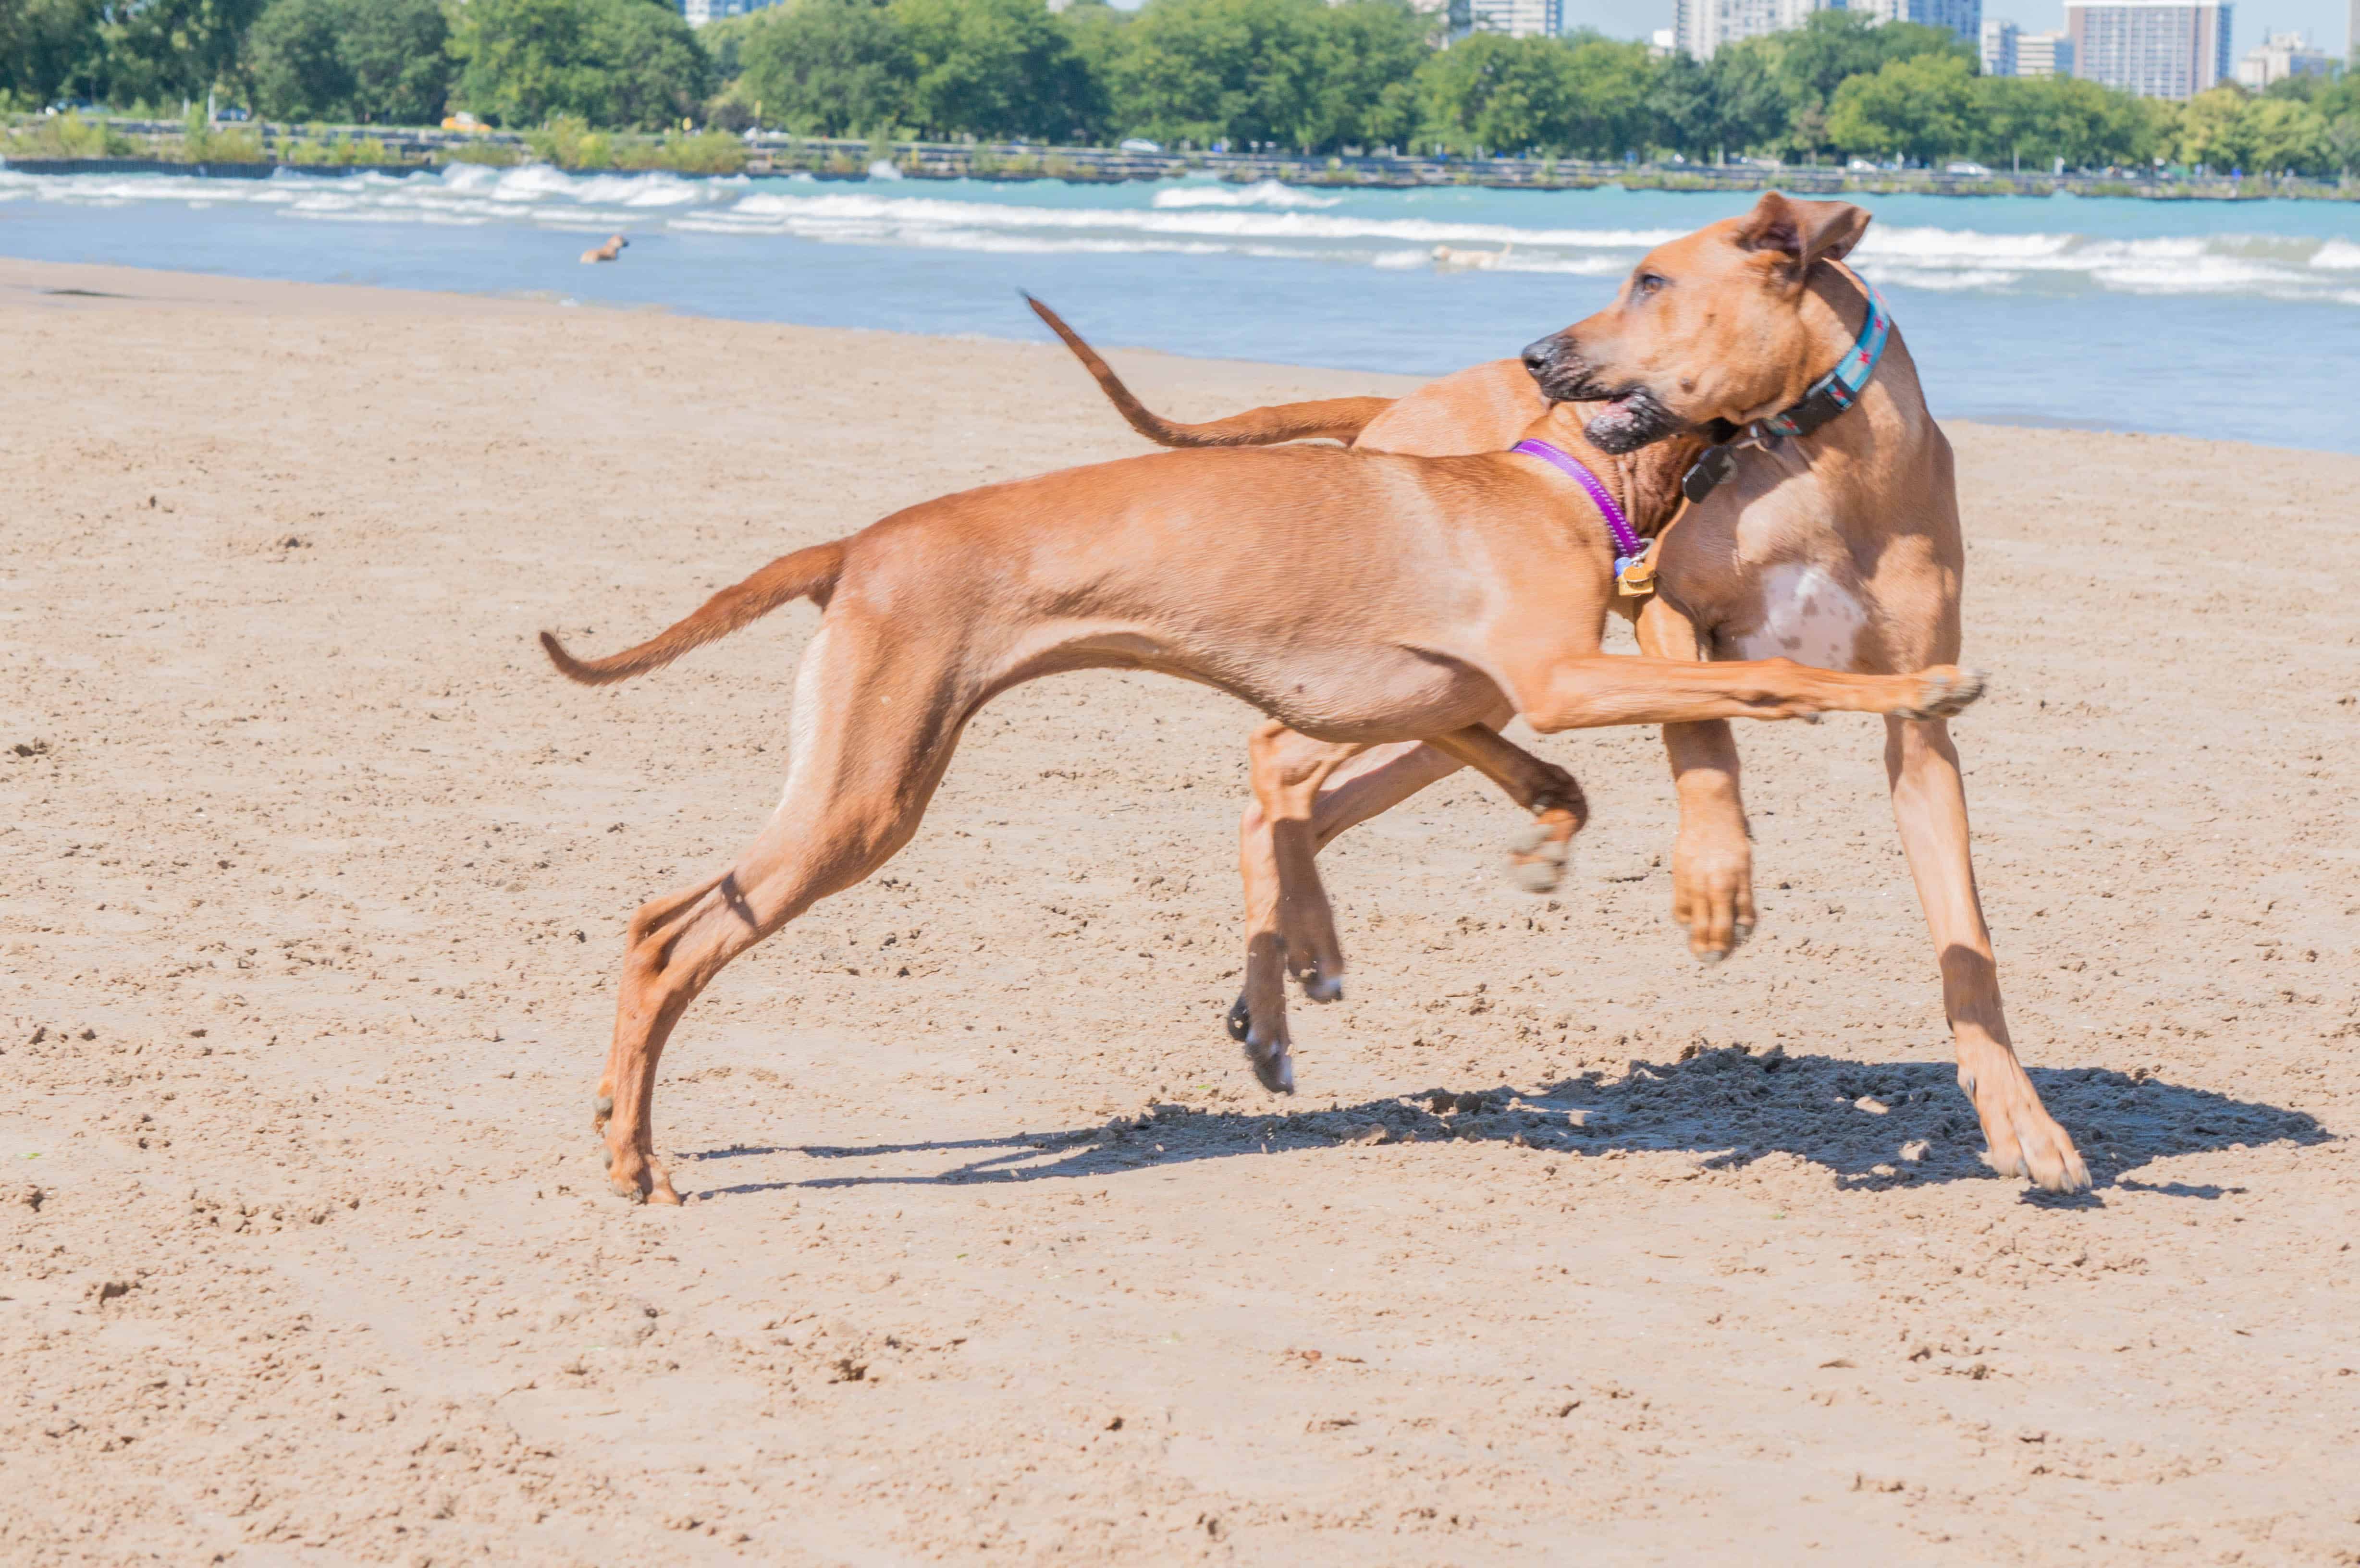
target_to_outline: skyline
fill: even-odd
[[[2240,57],[2269,33],[2293,30],[2307,33],[2314,44],[2339,57],[2348,52],[2348,0],[2233,0],[2233,55]],[[1567,31],[1587,26],[1611,37],[1645,38],[1655,30],[1672,27],[1673,0],[1561,0]],[[1983,0],[1984,17],[2015,22],[2027,33],[2062,31],[2064,27],[2064,0]]]
[[[2329,54],[2347,58],[2353,45],[2348,36],[2353,0],[2232,0],[2233,56],[2240,58],[2273,32],[2300,31]],[[1587,27],[1611,38],[1647,40],[1655,30],[1672,27],[1675,0],[1561,0],[1564,30],[1570,32]],[[2064,30],[2064,0],[1983,0],[1984,17],[2015,22],[2027,34]],[[1136,9],[1144,0],[1109,0],[1120,9]]]

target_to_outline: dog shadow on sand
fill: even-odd
[[[1988,1178],[1979,1127],[1948,1062],[1871,1062],[1732,1048],[1691,1051],[1676,1062],[1633,1062],[1619,1075],[1592,1072],[1537,1088],[1443,1088],[1318,1111],[1207,1109],[1164,1103],[1103,1125],[938,1142],[722,1149],[687,1153],[686,1162],[705,1165],[748,1156],[798,1153],[839,1168],[802,1180],[710,1188],[707,1198],[807,1187],[1023,1181],[1109,1176],[1198,1160],[1329,1148],[1451,1140],[1499,1143],[1543,1154],[1688,1153],[1705,1169],[1741,1168],[1773,1154],[1790,1154],[1830,1170],[1841,1187],[1879,1189]],[[2273,1144],[2314,1145],[2338,1137],[2308,1115],[2134,1073],[2033,1068],[2030,1074],[2049,1110],[2076,1139],[2096,1185],[2211,1200],[2236,1188],[2138,1181],[2130,1173],[2172,1155]],[[910,1174],[909,1157],[951,1156],[946,1169]],[[2090,1203],[2100,1200],[2027,1194],[2029,1202]]]

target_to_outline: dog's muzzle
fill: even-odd
[[[1598,369],[1584,359],[1577,343],[1561,332],[1534,342],[1522,352],[1522,362],[1544,396],[1552,401],[1601,405],[1585,424],[1584,434],[1603,452],[1619,454],[1633,451],[1684,429],[1685,423],[1644,386],[1629,384],[1617,387],[1602,379]]]

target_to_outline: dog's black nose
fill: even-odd
[[[1536,378],[1542,376],[1551,366],[1557,340],[1552,336],[1533,342],[1522,351],[1521,359],[1528,373]]]

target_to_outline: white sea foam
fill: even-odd
[[[1157,191],[1152,205],[1160,210],[1199,208],[1243,208],[1247,207],[1315,209],[1336,207],[1343,198],[1326,196],[1291,187],[1271,179],[1246,186],[1189,184]]]
[[[1528,225],[1497,220],[1614,210],[1577,198],[1308,191],[1269,180],[1243,187],[1195,180],[1153,189],[942,186],[879,177],[865,184],[791,179],[694,179],[663,172],[568,174],[552,168],[458,165],[432,175],[322,178],[284,172],[267,180],[209,180],[172,175],[27,176],[0,171],[0,200],[116,209],[145,203],[270,209],[292,222],[523,226],[565,233],[670,230],[720,235],[988,253],[1222,255],[1408,272],[1432,267],[1436,246],[1509,253],[1480,271],[1610,278],[1681,231],[1620,226]],[[1945,224],[1874,224],[1854,255],[1867,275],[1891,287],[1943,292],[2242,296],[2346,303],[2350,277],[2360,270],[2360,240],[2263,234],[2103,237],[2063,230],[2003,234]]]

